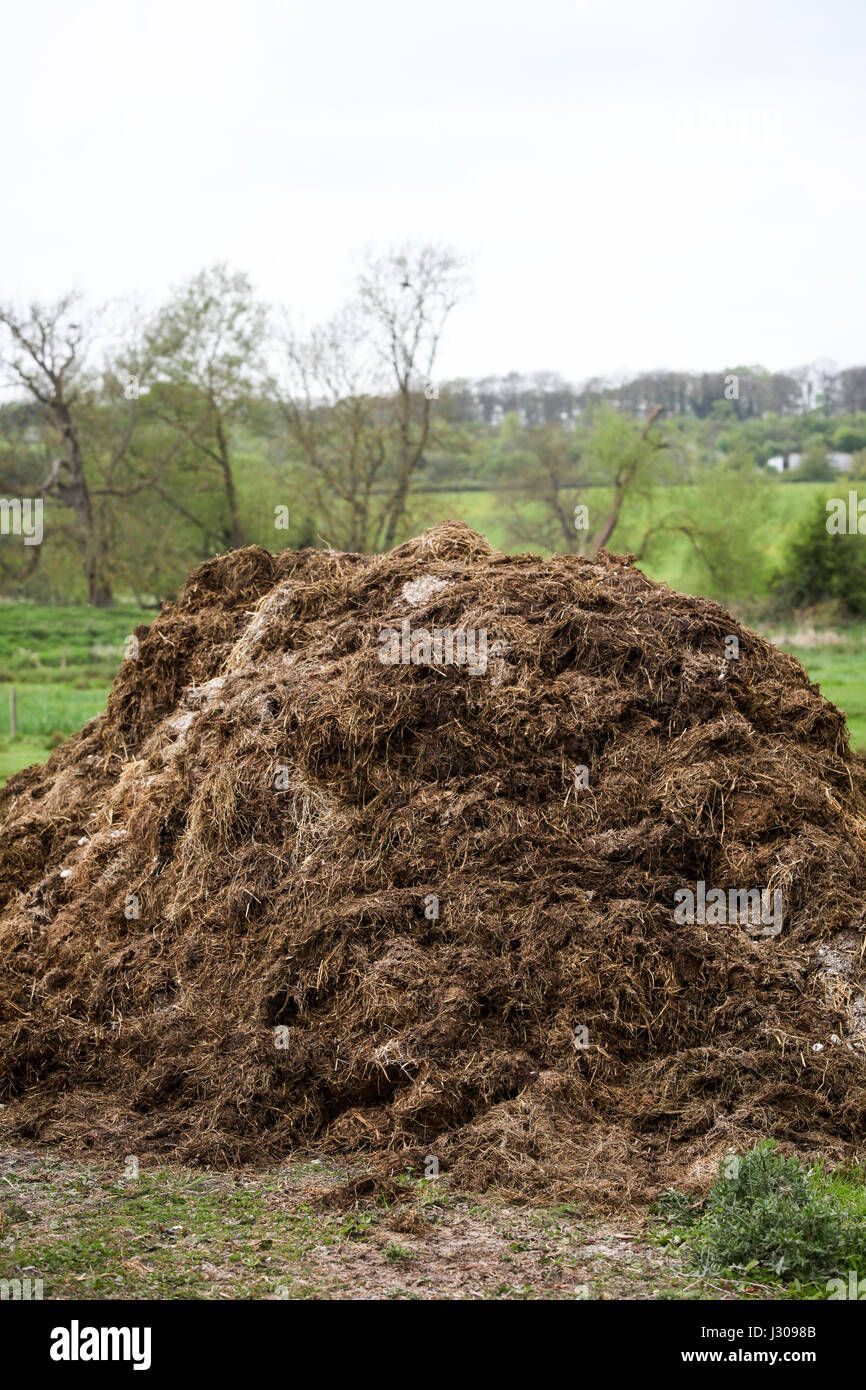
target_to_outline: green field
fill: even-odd
[[[765,635],[797,658],[824,695],[845,713],[852,746],[855,750],[866,751],[866,624],[859,623],[821,632],[796,633],[780,631],[778,627],[766,630]]]
[[[154,612],[123,604],[112,610],[94,610],[84,607],[55,607],[9,602],[0,604],[0,782],[24,766],[45,760],[51,750],[105,708],[110,687],[123,656],[125,640],[137,624],[153,620]],[[17,714],[17,738],[10,740],[10,690],[14,685]]]
[[[636,552],[649,528],[677,511],[687,513],[708,506],[729,538],[734,570],[740,563],[747,532],[750,549],[762,554],[765,576],[782,563],[791,533],[801,520],[848,487],[844,480],[829,482],[791,484],[765,480],[748,505],[740,484],[728,482],[705,490],[687,486],[656,487],[647,495],[630,499],[609,547],[617,553]],[[507,552],[542,548],[539,542],[515,540],[514,522],[517,517],[531,530],[544,514],[543,504],[506,490],[417,493],[411,499],[409,535],[449,520],[460,519],[486,536],[493,546]],[[706,593],[707,577],[684,535],[670,534],[654,547],[641,566],[648,575],[686,593]],[[613,494],[610,488],[591,487],[580,498],[589,505],[592,526],[609,511]],[[576,490],[562,489],[566,512],[577,497]],[[738,544],[739,529],[743,530],[743,543]],[[753,596],[764,600],[765,591]]]

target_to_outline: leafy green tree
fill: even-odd
[[[559,425],[547,424],[526,429],[516,412],[508,412],[501,425],[498,457],[502,476],[511,483],[509,529],[515,542],[558,551],[578,552],[582,536],[575,526],[575,489],[582,479],[575,434]]]
[[[609,507],[598,526],[589,528],[580,553],[592,553],[609,545],[619,524],[626,501],[647,493],[658,479],[661,460],[667,441],[654,428],[664,408],[658,406],[651,408],[644,424],[604,407],[591,418],[588,436],[581,448],[581,459],[587,480],[611,488],[613,494]],[[578,502],[586,502],[586,492],[581,488]]]
[[[730,603],[752,608],[759,596],[765,594],[769,581],[768,560],[773,528],[772,490],[779,484],[760,470],[753,455],[741,447],[710,467],[696,467],[688,487],[678,489],[645,532],[643,541],[635,548],[637,561],[653,562],[673,540],[683,539],[691,553],[694,589]]]
[[[828,460],[826,446],[819,440],[811,439],[807,445],[801,458],[799,465],[789,481],[804,481],[817,482],[830,481],[839,475]]]
[[[510,529],[517,540],[531,539],[535,544],[587,555],[611,544],[627,507],[640,497],[646,497],[661,474],[666,441],[655,428],[662,407],[653,408],[644,423],[605,404],[594,407],[575,431],[553,423],[528,429],[516,427],[514,415],[507,429],[503,421],[503,458],[507,475],[515,486],[513,514]],[[609,497],[600,516],[597,502],[600,488],[606,489]]]
[[[224,502],[223,545],[238,547],[246,543],[239,501],[233,431],[249,415],[255,391],[263,383],[267,316],[266,306],[255,299],[250,279],[243,273],[232,271],[223,263],[203,270],[179,290],[159,314],[151,332],[151,348],[162,389],[160,395],[161,418],[186,442],[186,458],[191,465],[217,478]]]
[[[832,442],[834,450],[845,453],[854,453],[866,448],[866,417],[854,417],[851,421],[840,425],[833,434]]]
[[[852,455],[851,467],[847,477],[853,481],[861,481],[866,479],[866,447],[859,450]]]

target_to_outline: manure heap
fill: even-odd
[[[863,958],[866,875],[866,774],[849,748],[842,714],[823,698],[798,664],[713,604],[650,582],[623,557],[504,556],[462,524],[446,523],[382,556],[245,548],[202,565],[139,640],[115,681],[106,711],[39,766],[17,774],[0,793],[0,1125],[4,1138],[227,1165],[317,1150],[391,1172],[422,1172],[429,1154],[463,1187],[571,1193],[614,1205],[680,1179],[704,1181],[716,1157],[768,1134],[802,1151],[853,1156],[866,1128],[866,1013]],[[780,921],[753,907],[723,914],[733,889],[781,906]],[[682,921],[683,889],[695,894],[694,921]]]

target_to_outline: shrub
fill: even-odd
[[[781,1156],[774,1141],[764,1141],[743,1156],[722,1161],[719,1176],[710,1193],[694,1247],[695,1263],[704,1271],[767,1269],[787,1280],[815,1281],[838,1275],[840,1271],[856,1270],[860,1276],[866,1269],[866,1231],[861,1223],[845,1209],[841,1195],[828,1185],[820,1170],[807,1171],[799,1159]]]
[[[831,601],[847,615],[866,616],[866,538],[858,534],[830,534],[827,530],[827,509],[822,501],[819,510],[805,518],[794,535],[782,569],[776,576],[773,586],[776,598],[781,607],[788,609],[808,606]]]

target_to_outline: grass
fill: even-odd
[[[221,1296],[230,1284],[232,1298],[296,1297],[305,1291],[306,1256],[313,1246],[335,1243],[340,1237],[339,1221],[319,1219],[305,1203],[281,1212],[269,1212],[268,1201],[280,1185],[275,1181],[252,1185],[211,1180],[204,1174],[163,1169],[132,1180],[85,1172],[68,1181],[45,1176],[52,1199],[47,1219],[36,1234],[26,1186],[7,1223],[12,1229],[0,1264],[0,1278],[14,1278],[18,1269],[36,1267],[52,1298],[147,1298],[184,1299]]]
[[[24,603],[2,602],[0,606],[0,683],[28,681],[44,686],[56,683],[85,689],[93,685],[103,687],[110,682],[122,657],[126,640],[135,625],[152,621],[156,613],[131,605],[120,605],[113,609],[99,610],[86,607],[62,607]]]
[[[50,747],[53,735],[68,736],[105,709],[111,681],[100,680],[83,689],[72,685],[15,682],[18,737]],[[0,686],[0,706],[8,720],[10,683],[4,681]]]
[[[823,694],[845,713],[852,745],[855,749],[866,750],[866,623],[855,623],[824,634],[817,633],[818,643],[814,644],[810,633],[798,634],[807,641],[798,640],[797,632],[772,630],[766,634],[778,645],[796,657],[806,669],[812,681],[818,684]],[[822,645],[821,637],[836,639]]]
[[[0,740],[0,785],[16,772],[35,763],[43,763],[47,758],[51,750],[44,741],[20,738],[13,742]]]
[[[152,621],[154,613],[130,604],[107,610],[1,602],[0,607],[0,783],[24,766],[45,761],[53,748],[103,710],[129,634],[139,623]],[[10,740],[10,688],[15,688],[17,715],[17,739]]]
[[[721,1278],[784,1288],[787,1297],[818,1299],[846,1297],[849,1288],[866,1278],[866,1170],[859,1168],[831,1172],[820,1162],[807,1169],[799,1158],[783,1156],[774,1140],[765,1140],[742,1156],[730,1155],[720,1163],[718,1177],[703,1203],[676,1189],[663,1194],[656,1204],[656,1214],[665,1223],[662,1236],[681,1248],[689,1263],[702,1278]]]

